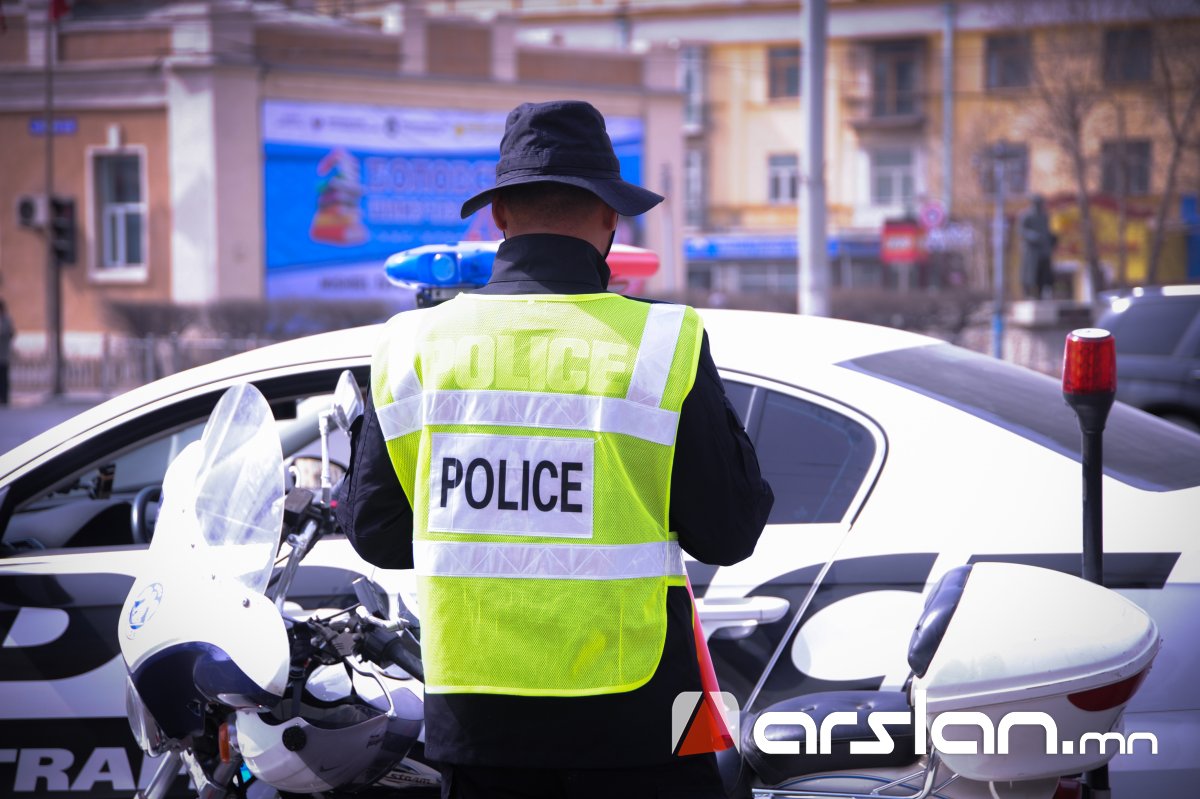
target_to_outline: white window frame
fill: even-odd
[[[791,205],[798,202],[799,194],[800,168],[798,155],[794,153],[773,153],[768,155],[767,172],[767,200],[769,205]],[[787,164],[779,163],[772,163],[773,159],[794,158],[795,161]],[[775,187],[779,187],[779,193],[774,192]]]
[[[698,147],[692,147],[685,150],[684,159],[684,176],[685,224],[690,227],[703,227],[707,200],[706,190],[706,160],[704,151]]]
[[[149,265],[149,239],[150,221],[148,209],[148,165],[147,148],[143,145],[126,145],[118,147],[91,146],[87,148],[87,191],[88,217],[92,231],[88,248],[89,279],[98,283],[144,283],[148,281]],[[136,156],[139,161],[139,202],[104,205],[98,195],[99,185],[97,163],[99,158],[106,156]],[[114,215],[121,218],[130,213],[140,213],[142,217],[141,242],[142,262],[138,264],[106,265],[108,254],[107,226]],[[124,225],[119,225],[119,236],[124,237]]]
[[[707,56],[703,45],[691,44],[682,47],[679,61],[680,75],[680,85],[684,95],[684,126],[687,133],[693,134],[702,132],[704,125],[706,86],[705,72]]]
[[[871,205],[878,208],[904,208],[913,204],[919,192],[917,177],[918,159],[914,148],[900,145],[894,146],[882,146],[874,148],[868,154],[869,173],[868,182]],[[889,153],[906,152],[910,160],[906,167],[896,166],[877,167],[876,158],[884,152]],[[889,202],[881,202],[876,193],[876,178],[881,171],[887,174],[892,182],[894,197]],[[909,175],[913,193],[907,197],[902,194],[902,179],[905,174]]]

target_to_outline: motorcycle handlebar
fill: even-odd
[[[405,646],[402,635],[379,627],[374,627],[364,638],[361,656],[382,667],[394,664],[399,666],[418,680],[424,681],[423,665],[419,657]]]

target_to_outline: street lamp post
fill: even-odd
[[[802,11],[803,47],[803,67],[801,71],[801,100],[803,139],[799,160],[800,166],[798,252],[798,313],[820,316],[830,315],[829,292],[830,283],[827,248],[826,198],[824,177],[825,157],[825,73],[827,22],[826,0],[805,0]]]
[[[998,359],[1002,358],[1003,351],[1005,284],[1005,208],[1010,166],[1020,155],[1020,150],[1008,142],[1000,141],[985,149],[980,164],[980,178],[986,188],[990,176],[994,204],[993,223],[993,286],[994,290],[992,336],[992,355]]]

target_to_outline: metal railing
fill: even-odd
[[[94,354],[68,353],[64,358],[64,387],[66,391],[112,395],[178,372],[272,343],[262,339],[197,338],[174,336],[151,336],[140,338],[106,336],[102,339],[100,351]],[[47,353],[13,353],[10,369],[10,379],[13,392],[33,392],[48,391],[51,384],[51,366]]]

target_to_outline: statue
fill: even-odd
[[[1054,280],[1052,261],[1053,251],[1057,243],[1057,236],[1050,230],[1049,217],[1046,211],[1044,198],[1040,195],[1032,195],[1032,207],[1021,217],[1020,228],[1022,240],[1022,253],[1020,279],[1025,297],[1033,299],[1041,299],[1047,287],[1052,287]]]

